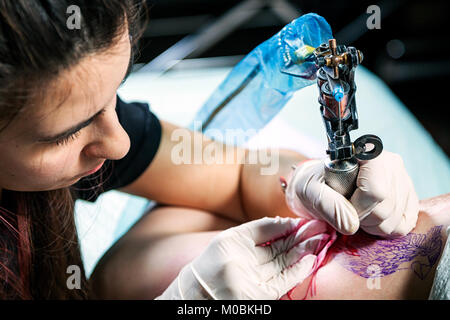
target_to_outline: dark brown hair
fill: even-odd
[[[25,108],[36,102],[36,96],[45,92],[45,87],[64,70],[72,67],[89,54],[105,51],[113,46],[127,27],[135,46],[142,32],[142,28],[146,12],[143,0],[0,0],[0,132]],[[21,192],[3,189],[0,211],[0,299],[85,299],[90,297],[89,285],[84,274],[74,216],[74,195],[70,187],[58,190],[34,192]],[[81,289],[69,289],[66,284],[68,276],[66,272],[69,265],[78,265],[83,273]],[[80,9],[81,21],[80,28],[69,28],[67,24],[69,16],[68,7],[74,5]]]

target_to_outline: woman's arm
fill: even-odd
[[[339,237],[329,252],[327,263],[312,276],[286,295],[283,299],[415,299],[427,299],[432,285],[436,268],[447,239],[446,230],[450,222],[450,194],[421,201],[421,210],[416,228],[405,237],[390,240],[382,239],[360,232],[353,236]]]
[[[211,140],[199,133],[161,121],[162,129],[162,134],[160,146],[154,160],[137,180],[120,190],[126,192],[151,199],[164,204],[194,208],[207,211],[222,217],[241,223],[267,216],[284,216],[297,217],[288,209],[279,181],[279,176],[287,176],[291,169],[291,165],[299,162],[306,158],[296,152],[287,150],[271,150],[252,153],[248,150],[228,146]]]

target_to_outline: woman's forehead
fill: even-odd
[[[114,95],[124,76],[127,70],[130,59],[130,43],[122,41],[115,46],[104,52],[88,56],[83,59],[75,66],[68,70],[64,70],[47,88],[47,94],[43,97],[44,103],[40,104],[37,113],[44,114],[60,109],[62,107],[70,107],[78,105],[91,106],[96,108]],[[88,112],[93,110],[87,110]]]
[[[72,123],[74,124],[98,112],[101,107],[109,102],[114,96],[127,71],[130,59],[130,46],[129,41],[120,41],[115,46],[101,53],[91,55],[83,59],[76,65],[69,69],[62,72],[41,91],[32,106],[25,109],[18,124],[31,126],[42,134],[46,134],[63,129]]]

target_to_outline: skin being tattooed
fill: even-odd
[[[444,246],[447,241],[447,229],[450,223],[450,194],[445,197],[440,197],[438,203],[433,199],[421,201],[421,209],[416,227],[407,235],[399,238],[387,239],[371,235],[361,230],[352,236],[337,235],[336,239],[327,251],[324,258],[310,277],[298,285],[281,299],[424,299],[428,299],[429,295]]]
[[[370,235],[362,231],[350,236],[330,237],[330,245],[316,273],[301,282],[281,299],[428,299],[439,260],[447,239],[447,229],[450,225],[450,193],[433,198],[421,200],[418,221],[412,232],[404,237],[393,239],[384,239]],[[236,226],[235,222],[221,218],[200,210],[182,208],[178,211],[161,207],[155,210],[134,227],[134,236],[125,240],[121,239],[114,246],[122,246],[127,249],[114,257],[114,267],[100,274],[106,278],[116,281],[104,281],[109,286],[120,285],[122,296],[113,296],[112,299],[136,299],[134,294],[139,294],[139,299],[144,297],[152,299],[160,295],[170,284],[184,266],[201,253],[219,232],[217,228],[224,229]],[[136,256],[136,250],[143,250],[147,253],[142,257]],[[314,285],[314,293],[309,289]],[[128,291],[122,289],[128,285]],[[101,290],[108,291],[108,286]]]
[[[299,294],[297,286],[288,292],[285,298],[290,299],[303,299],[314,298],[317,294],[317,281],[318,275],[323,267],[327,269],[331,260],[333,266],[338,265],[358,276],[367,279],[379,279],[393,274],[402,270],[408,270],[420,280],[425,280],[439,260],[443,245],[443,241],[441,236],[442,226],[433,226],[425,233],[412,232],[405,236],[393,239],[384,239],[380,237],[368,234],[361,230],[354,235],[350,236],[339,234],[330,241],[329,248],[321,261],[313,272],[303,298]],[[380,282],[376,284],[366,281],[367,289],[380,288]]]
[[[400,238],[389,240],[382,239],[359,231],[349,242],[350,237],[344,236],[339,237],[334,246],[334,252],[345,252],[336,257],[338,263],[348,270],[362,277],[367,278],[381,277],[389,275],[400,270],[411,269],[417,277],[422,280],[426,278],[434,266],[438,261],[443,245],[441,237],[442,226],[435,226],[429,230],[426,234],[412,233]]]

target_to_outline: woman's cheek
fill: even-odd
[[[32,163],[29,169],[31,175],[40,180],[50,187],[62,180],[65,180],[79,174],[79,172],[74,172],[74,168],[77,168],[77,164],[79,157],[69,148],[65,149],[61,147],[61,150],[48,151],[34,157],[31,163]]]

